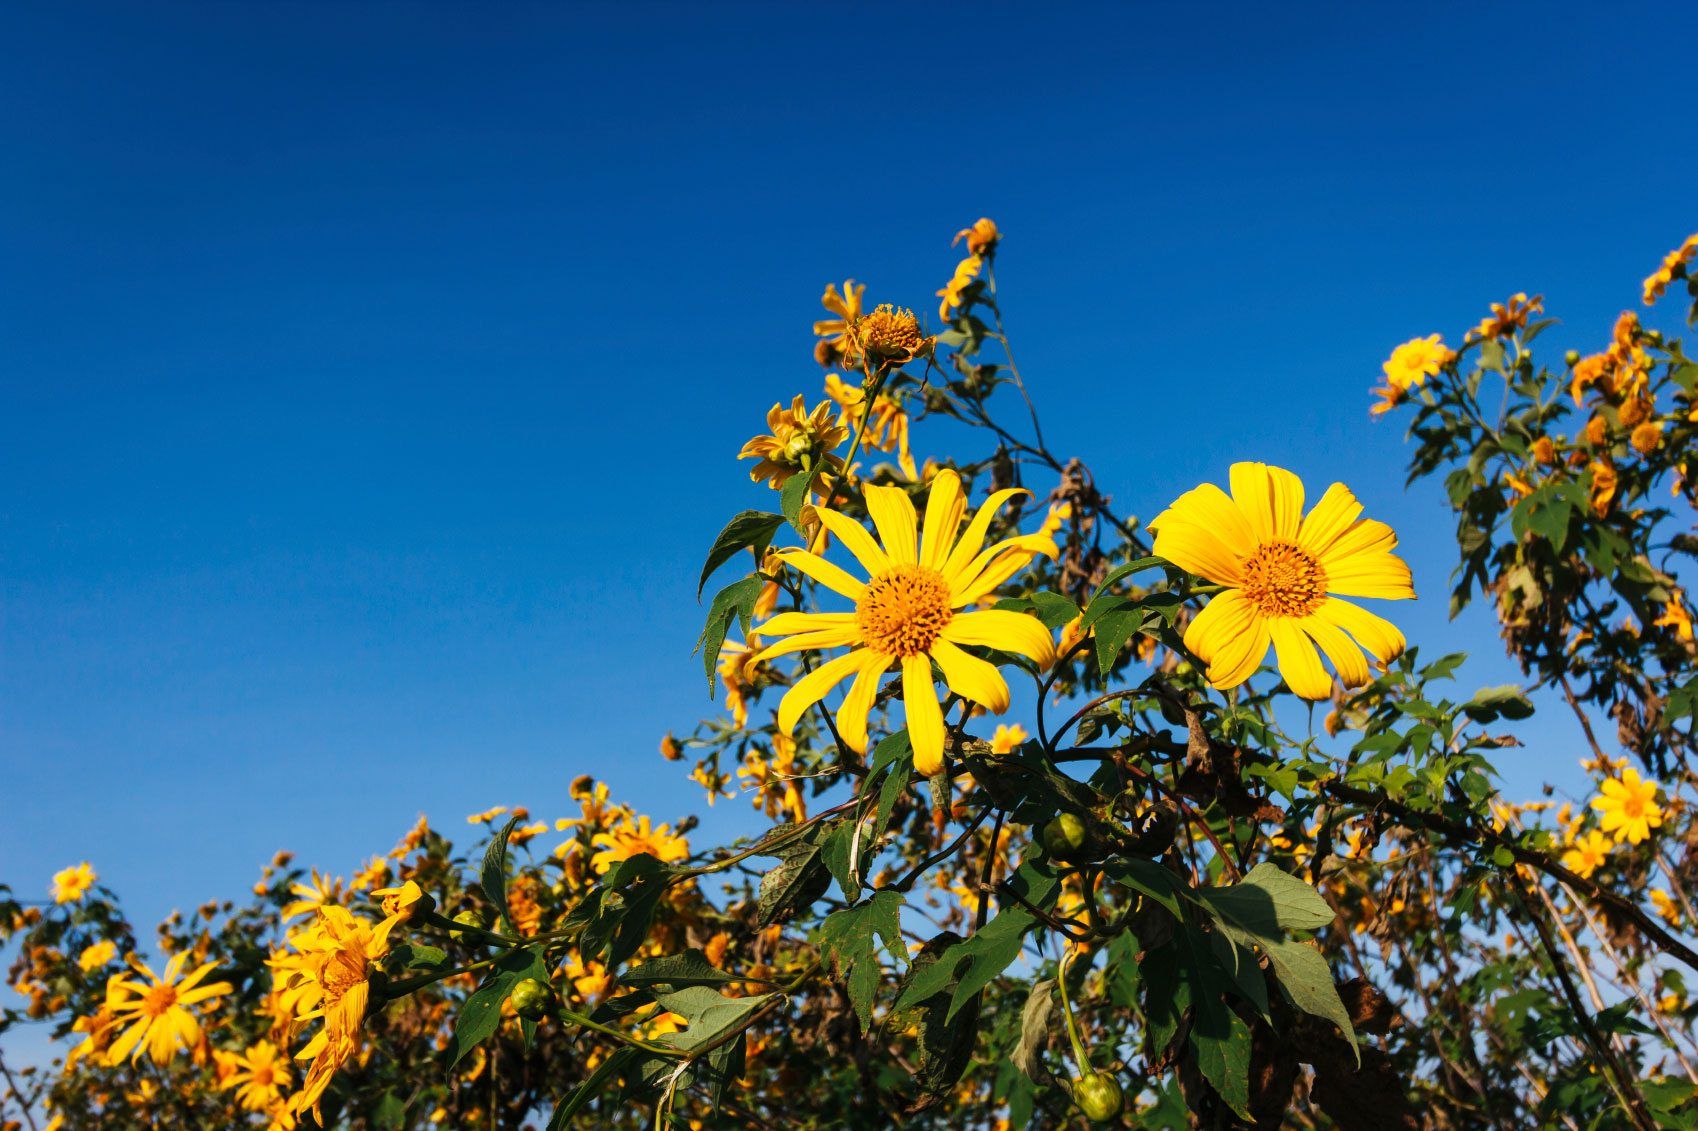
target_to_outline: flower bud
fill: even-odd
[[[1123,1103],[1122,1089],[1113,1076],[1105,1072],[1090,1072],[1073,1083],[1074,1099],[1088,1119],[1096,1123],[1105,1123],[1117,1118],[1122,1111]]]
[[[508,997],[516,1013],[522,1018],[533,1021],[539,1020],[546,1015],[553,1002],[553,993],[549,986],[534,978],[526,978],[515,985]]]

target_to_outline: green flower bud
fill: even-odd
[[[527,978],[515,985],[508,997],[518,1015],[525,1019],[534,1021],[539,1020],[547,1013],[553,1001],[553,992],[546,984],[534,978]]]
[[[1104,1123],[1114,1119],[1121,1113],[1123,1106],[1123,1093],[1121,1087],[1113,1076],[1105,1072],[1092,1072],[1073,1082],[1074,1099],[1087,1118],[1096,1123]]]
[[[1041,838],[1047,853],[1053,857],[1064,859],[1078,854],[1090,842],[1086,824],[1078,815],[1071,813],[1061,813],[1047,823],[1042,829]]]

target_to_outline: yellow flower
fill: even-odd
[[[1016,536],[983,548],[995,514],[1021,490],[1008,489],[992,494],[957,540],[968,507],[957,472],[945,468],[935,476],[928,495],[923,532],[912,501],[901,488],[867,486],[866,504],[879,537],[876,541],[861,525],[837,511],[816,507],[821,522],[856,558],[871,580],[863,582],[816,554],[798,548],[780,551],[784,561],[857,605],[852,613],[781,613],[761,627],[762,634],[791,637],[765,648],[762,659],[802,650],[851,647],[850,653],[831,659],[797,681],[780,702],[777,721],[784,734],[792,734],[801,716],[852,674],[855,678],[836,716],[840,735],[851,748],[863,754],[867,747],[867,717],[883,674],[894,664],[900,665],[907,728],[918,772],[928,777],[942,770],[945,728],[930,665],[936,661],[950,690],[995,714],[1007,710],[1010,692],[995,666],[964,651],[961,645],[997,648],[1048,665],[1054,658],[1053,639],[1040,621],[1023,613],[1001,610],[959,611],[991,594],[1039,553],[1054,555],[1054,542],[1042,535]]]
[[[962,305],[962,293],[977,277],[983,265],[983,259],[978,254],[970,254],[959,262],[950,281],[936,293],[941,300],[939,310],[939,319],[947,321],[955,309]]]
[[[1597,517],[1604,517],[1609,511],[1618,486],[1618,477],[1615,469],[1608,461],[1596,460],[1590,464],[1591,476],[1591,505]]]
[[[1517,293],[1509,298],[1505,304],[1491,303],[1491,315],[1484,319],[1473,331],[1471,337],[1479,339],[1489,339],[1502,337],[1526,327],[1530,316],[1543,310],[1543,296],[1536,296],[1531,299],[1524,293]]]
[[[851,327],[851,339],[861,360],[886,365],[901,365],[931,353],[935,342],[921,330],[917,316],[909,309],[897,308],[890,304],[883,304],[856,320]]]
[[[220,1083],[223,1089],[237,1089],[236,1099],[247,1112],[265,1112],[272,1109],[290,1085],[293,1076],[290,1064],[281,1051],[269,1041],[261,1040],[232,1059],[233,1072]]]
[[[1377,416],[1385,414],[1402,403],[1407,397],[1407,390],[1389,384],[1376,387],[1370,391],[1380,398],[1379,402],[1371,405],[1369,411],[1372,416]]]
[[[1393,624],[1339,597],[1414,598],[1409,566],[1391,552],[1398,542],[1394,531],[1384,523],[1359,518],[1363,507],[1342,483],[1332,484],[1307,517],[1303,517],[1304,487],[1296,475],[1261,463],[1236,463],[1230,470],[1231,496],[1209,483],[1184,494],[1149,525],[1156,535],[1154,553],[1225,588],[1191,621],[1183,641],[1206,664],[1209,683],[1222,690],[1239,685],[1255,671],[1273,645],[1282,677],[1296,694],[1308,699],[1326,699],[1332,687],[1315,647],[1325,652],[1347,687],[1370,681],[1364,649],[1385,666],[1403,652],[1406,640]]]
[[[782,733],[775,736],[770,760],[757,748],[745,753],[745,765],[738,768],[737,773],[743,788],[755,792],[752,804],[770,817],[776,817],[782,812],[791,821],[799,824],[807,819],[806,804],[795,779],[797,769],[795,760],[796,746],[795,741]]]
[[[428,897],[414,880],[408,880],[399,886],[374,890],[371,894],[381,900],[381,907],[386,918],[398,922],[408,922],[433,908],[435,902]]]
[[[1648,455],[1658,447],[1661,442],[1664,423],[1646,420],[1634,427],[1629,438],[1630,445],[1642,455]]]
[[[468,816],[466,821],[470,824],[486,824],[509,812],[508,806],[497,806],[482,812]]]
[[[1606,353],[1596,353],[1580,359],[1573,366],[1569,392],[1577,407],[1581,405],[1586,389],[1601,382],[1608,375],[1611,363],[1610,355]]]
[[[1561,864],[1583,877],[1589,877],[1606,863],[1612,842],[1599,831],[1590,831],[1572,841],[1561,855]]]
[[[1698,233],[1686,238],[1681,245],[1666,255],[1657,271],[1645,279],[1643,286],[1643,300],[1646,305],[1653,305],[1664,293],[1676,277],[1685,275],[1685,267],[1698,252]]]
[[[584,962],[575,952],[562,967],[562,972],[585,1002],[597,1003],[610,992],[615,983],[614,977],[601,962],[595,961]]]
[[[1602,782],[1599,788],[1600,796],[1592,799],[1591,808],[1601,813],[1600,824],[1603,832],[1612,834],[1617,842],[1626,841],[1636,845],[1647,839],[1651,830],[1662,825],[1662,811],[1655,801],[1658,788],[1655,782],[1642,780],[1636,769],[1626,768],[1619,779],[1611,778]]]
[[[823,367],[830,368],[838,364],[855,364],[856,359],[852,357],[853,341],[850,330],[861,315],[864,284],[858,285],[851,279],[844,282],[842,295],[838,294],[835,285],[827,285],[821,304],[835,317],[814,322],[813,331],[821,340],[816,344],[815,358]]]
[[[834,372],[826,376],[825,394],[844,408],[844,419],[855,428],[860,429],[862,445],[873,450],[897,453],[899,465],[907,479],[916,480],[918,475],[909,444],[909,418],[896,398],[885,392],[880,392],[869,410],[865,404],[865,392],[861,387],[845,382]]]
[[[1654,625],[1674,628],[1679,639],[1689,642],[1693,640],[1693,621],[1691,613],[1685,608],[1681,593],[1677,592],[1665,603],[1664,613],[1653,621]]]
[[[90,890],[97,880],[97,874],[87,861],[55,873],[52,879],[51,895],[56,903],[63,904],[77,901]]]
[[[1028,732],[1019,724],[1007,725],[999,724],[995,729],[991,741],[992,753],[999,755],[1013,754],[1029,737]]]
[[[365,866],[356,872],[351,882],[352,889],[356,891],[364,891],[387,881],[389,872],[389,862],[384,856],[373,856]]]
[[[600,848],[591,858],[591,865],[598,874],[605,873],[617,862],[645,853],[663,862],[677,863],[688,859],[688,844],[685,837],[673,834],[668,825],[651,826],[650,817],[640,816],[605,832],[596,833],[592,838],[592,845]]]
[[[1000,239],[1000,233],[994,221],[987,217],[982,217],[970,227],[958,231],[952,241],[952,247],[966,239],[968,253],[977,256],[982,256],[994,250]]]
[[[1661,889],[1652,889],[1649,894],[1650,900],[1659,916],[1672,926],[1679,927],[1681,918],[1681,912],[1678,904],[1667,892]]]
[[[272,965],[281,972],[278,989],[293,1012],[291,1030],[313,1018],[322,1018],[322,1027],[295,1058],[312,1062],[300,1091],[290,1098],[291,1112],[297,1116],[310,1109],[322,1125],[319,1103],[336,1072],[359,1052],[370,993],[370,978],[377,962],[389,952],[388,935],[397,920],[388,918],[375,925],[337,905],[318,907],[316,923],[290,936],[297,954]]]
[[[161,975],[138,961],[132,965],[148,982],[120,976],[109,987],[108,1003],[118,1024],[129,1026],[107,1051],[107,1064],[116,1066],[128,1057],[139,1057],[144,1049],[156,1065],[165,1065],[180,1048],[195,1048],[201,1042],[201,1026],[190,1006],[233,991],[229,982],[200,983],[218,964],[208,961],[184,977],[180,976],[190,954],[181,951],[170,959]]]
[[[1416,338],[1396,347],[1382,367],[1388,385],[1403,390],[1424,384],[1427,377],[1434,376],[1455,358],[1455,353],[1444,346],[1440,335],[1435,333],[1425,338]]]
[[[1531,447],[1531,454],[1535,463],[1544,466],[1553,466],[1557,461],[1557,455],[1554,441],[1549,436],[1541,435],[1536,439]]]
[[[731,712],[734,725],[740,729],[747,725],[748,703],[756,696],[757,681],[762,673],[757,654],[760,647],[759,638],[751,634],[747,643],[728,640],[723,643],[717,663],[717,673],[726,690],[725,707]]]
[[[766,479],[772,489],[780,489],[793,475],[824,466],[826,474],[835,475],[843,469],[843,460],[834,450],[848,438],[849,432],[830,403],[823,401],[810,412],[802,395],[797,393],[789,409],[775,403],[766,415],[769,433],[752,437],[739,452],[738,459],[756,458],[760,460],[749,473],[753,481]]]
[[[89,972],[104,966],[116,957],[116,944],[111,940],[105,938],[83,949],[78,958],[79,969],[84,972]]]
[[[327,906],[340,904],[343,897],[342,880],[320,875],[315,869],[311,869],[311,882],[292,884],[291,890],[298,898],[282,908],[281,919],[285,922]]]
[[[664,759],[670,761],[677,761],[681,759],[683,752],[683,744],[671,733],[669,732],[663,736],[659,746],[659,751]]]
[[[113,1001],[123,996],[117,985],[118,979],[113,979],[107,983],[106,999],[93,1015],[76,1018],[72,1025],[72,1031],[85,1034],[84,1040],[67,1052],[62,1070],[68,1075],[78,1062],[86,1057],[103,1058],[121,1021],[113,1012]]]

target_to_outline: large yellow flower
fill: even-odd
[[[1599,812],[1602,831],[1613,835],[1618,843],[1624,840],[1636,845],[1648,838],[1651,830],[1662,825],[1662,811],[1655,799],[1658,789],[1656,782],[1642,780],[1636,769],[1624,769],[1621,777],[1603,780],[1599,788],[1600,795],[1591,801],[1591,807]]]
[[[1561,864],[1585,878],[1589,878],[1595,871],[1606,863],[1612,846],[1610,840],[1595,829],[1575,838],[1561,854]]]
[[[144,1048],[156,1065],[164,1065],[182,1048],[195,1048],[201,1041],[200,1022],[189,1006],[233,991],[229,982],[200,983],[217,965],[214,961],[202,964],[185,977],[180,976],[190,954],[180,951],[169,960],[161,976],[137,960],[133,968],[148,981],[119,977],[109,985],[107,1004],[119,1025],[130,1026],[112,1044],[107,1053],[107,1064],[116,1065],[128,1057],[139,1057]]]
[[[388,935],[398,920],[390,917],[375,925],[336,904],[318,907],[316,923],[291,935],[289,940],[299,954],[271,962],[278,972],[277,989],[293,1013],[291,1030],[314,1018],[322,1018],[322,1027],[296,1058],[312,1062],[300,1091],[290,1099],[293,1114],[299,1115],[310,1109],[322,1126],[319,1104],[335,1073],[360,1050],[364,1018],[369,1002],[371,975],[376,963],[389,952]]]
[[[98,876],[89,863],[85,861],[55,873],[52,879],[51,895],[55,902],[61,904],[77,901],[92,888]]]
[[[598,832],[592,836],[592,845],[599,849],[591,857],[591,865],[597,874],[605,873],[617,862],[645,853],[663,862],[680,863],[688,858],[688,843],[685,837],[673,833],[669,825],[652,825],[649,817],[645,815],[629,819],[605,832]]]
[[[1391,552],[1398,542],[1394,531],[1384,523],[1359,518],[1363,507],[1343,484],[1334,483],[1304,518],[1304,487],[1296,474],[1264,464],[1243,462],[1230,467],[1231,496],[1211,483],[1185,493],[1151,523],[1155,554],[1224,587],[1191,623],[1183,639],[1188,649],[1206,663],[1209,682],[1219,690],[1238,686],[1258,668],[1272,644],[1281,674],[1294,692],[1308,699],[1326,699],[1332,686],[1315,647],[1325,652],[1346,686],[1362,685],[1371,679],[1363,649],[1385,665],[1402,653],[1406,641],[1395,625],[1339,597],[1414,598],[1409,566]]]
[[[779,552],[783,561],[857,604],[853,612],[779,614],[761,626],[761,634],[790,637],[763,649],[762,659],[802,650],[850,647],[852,652],[829,660],[797,681],[780,702],[777,723],[789,735],[805,712],[851,675],[855,678],[836,716],[840,735],[856,752],[866,752],[868,714],[885,671],[900,665],[907,727],[917,770],[928,777],[942,769],[946,731],[931,668],[935,660],[950,690],[996,714],[1008,709],[1010,689],[994,665],[964,651],[962,646],[988,647],[1025,656],[1047,666],[1054,659],[1054,640],[1041,622],[1026,614],[1004,610],[960,611],[991,594],[1039,553],[1055,556],[1054,540],[1043,534],[1014,537],[983,547],[995,514],[1021,489],[993,493],[962,532],[967,505],[958,474],[946,468],[935,476],[927,499],[923,531],[911,500],[901,488],[868,486],[865,501],[880,540],[847,516],[823,507],[815,508],[823,525],[855,556],[870,578],[864,583],[822,557],[798,548]]]
[[[267,1112],[273,1107],[290,1085],[292,1078],[291,1067],[281,1051],[269,1041],[262,1040],[231,1060],[232,1073],[220,1083],[223,1089],[236,1089],[236,1099],[247,1112]]]

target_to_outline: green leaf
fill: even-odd
[[[1250,1119],[1248,1085],[1251,1034],[1244,1020],[1230,1010],[1222,1009],[1220,1020],[1224,1022],[1224,1032],[1218,1032],[1195,1023],[1190,1034],[1190,1040],[1197,1053],[1197,1064],[1203,1075],[1223,1101],[1243,1118]]]
[[[1058,630],[1082,614],[1076,604],[1064,595],[1047,591],[1040,591],[1032,594],[1029,599],[1032,605],[1045,625],[1053,630]]]
[[[800,515],[815,477],[815,471],[793,474],[783,485],[780,496],[781,510],[784,516],[803,537],[807,537],[807,532],[803,526]]]
[[[1022,1011],[1020,1038],[1010,1058],[1015,1067],[1030,1079],[1041,1082],[1045,1074],[1042,1069],[1042,1054],[1047,1045],[1051,1021],[1055,1013],[1055,979],[1044,979],[1034,983]]]
[[[820,925],[816,937],[823,957],[845,984],[851,1004],[864,1031],[870,1023],[873,1002],[883,972],[878,955],[878,940],[894,956],[904,954],[899,917],[904,900],[900,892],[880,891],[861,904],[832,913]]]
[[[1014,962],[1019,955],[1025,933],[1037,920],[1023,906],[1006,907],[970,938],[945,950],[937,960],[910,982],[894,1006],[900,1009],[916,1006],[953,985],[946,1021],[950,1019],[993,979]]]
[[[825,831],[820,837],[822,859],[841,890],[847,902],[852,902],[858,898],[861,886],[856,867],[852,866],[852,855],[854,851],[858,823],[847,819],[836,819],[826,823]]]
[[[742,549],[750,548],[758,558],[769,544],[778,527],[785,521],[784,516],[747,509],[733,517],[717,536],[710,550],[702,571],[698,586],[698,600],[711,574]]]
[[[1121,650],[1143,624],[1145,616],[1141,609],[1112,610],[1100,618],[1094,626],[1094,638],[1099,670],[1106,678]]]
[[[567,1121],[600,1094],[606,1082],[622,1071],[633,1061],[643,1056],[642,1052],[628,1046],[621,1046],[612,1053],[556,1107],[544,1131],[563,1131],[567,1126]]]
[[[1335,1023],[1360,1059],[1356,1035],[1324,957],[1314,946],[1304,942],[1288,940],[1283,942],[1262,943],[1282,987],[1295,1006],[1309,1014]]]
[[[1089,604],[1094,606],[1099,599],[1113,584],[1130,575],[1155,566],[1165,564],[1164,559],[1153,556],[1146,556],[1116,567],[1109,572],[1099,584]]]
[[[528,977],[546,982],[549,977],[539,950],[527,948],[505,955],[497,961],[491,974],[483,986],[467,997],[458,1014],[452,1039],[450,1067],[458,1063],[465,1054],[495,1032],[500,1023],[503,1004],[515,984]]]
[[[1270,863],[1257,864],[1239,883],[1226,887],[1198,889],[1194,896],[1219,918],[1226,920],[1259,939],[1280,939],[1285,931],[1317,929],[1331,923],[1335,916],[1332,909],[1316,890]]]
[[[486,898],[495,906],[500,923],[504,924],[509,934],[513,930],[508,911],[506,861],[509,837],[512,831],[524,818],[516,814],[509,818],[487,847],[480,872],[480,885]]]
[[[822,857],[821,846],[812,837],[793,847],[787,846],[787,853],[779,863],[762,877],[758,888],[757,921],[763,926],[789,918],[812,903],[824,894],[830,883],[830,874]]]
[[[1477,722],[1490,723],[1500,718],[1515,720],[1525,719],[1534,713],[1534,706],[1521,687],[1512,683],[1480,690],[1467,702],[1461,705],[1462,711]]]
[[[680,954],[656,957],[622,974],[619,980],[624,986],[645,987],[666,985],[676,987],[726,985],[740,980],[712,965],[700,949],[688,948]]]
[[[722,646],[733,618],[739,622],[746,638],[749,633],[755,604],[764,583],[761,575],[755,574],[735,582],[721,590],[714,598],[695,650],[702,654],[709,685],[709,697],[714,696],[717,686],[717,663]]]

